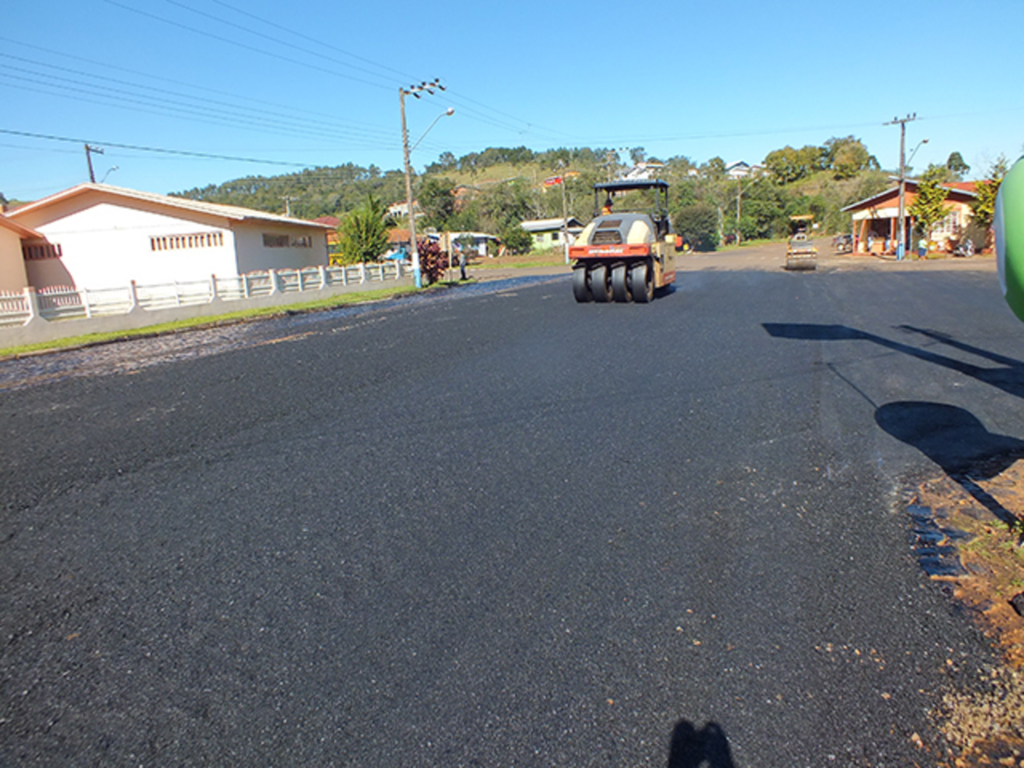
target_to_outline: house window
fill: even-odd
[[[160,251],[199,248],[223,246],[223,232],[207,232],[201,233],[150,237],[151,251]]]
[[[37,260],[61,258],[62,254],[61,246],[58,244],[44,243],[42,244],[23,244],[22,248],[24,260]]]
[[[296,247],[308,248],[312,247],[312,235],[299,236],[295,236],[263,233],[263,247],[273,248]]]

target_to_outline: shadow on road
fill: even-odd
[[[672,736],[667,766],[671,768],[735,768],[728,742],[723,730],[717,723],[709,722],[698,730],[688,720],[680,720],[675,726]]]
[[[961,351],[966,352],[999,364],[1001,368],[985,368],[924,349],[838,324],[810,324],[764,323],[763,327],[772,337],[798,340],[821,341],[862,340],[969,376],[1014,396],[1024,398],[1024,362],[996,354],[965,343],[956,341],[946,334],[905,325],[898,327],[902,330],[918,334]]]
[[[991,479],[1005,470],[1024,454],[1024,441],[1008,436],[989,432],[975,416],[965,409],[941,403],[908,401],[890,403],[878,408],[875,415],[876,422],[884,431],[903,442],[916,448],[941,467],[946,474],[1007,525],[1013,527],[1018,523],[1015,516],[974,481]]]
[[[963,408],[937,402],[903,401],[879,406],[858,389],[859,393],[875,406],[875,422],[887,433],[918,450],[941,467],[945,473],[980,503],[1010,527],[1021,527],[1021,521],[974,481],[994,478],[1024,455],[1024,442],[1014,437],[989,432],[977,417]],[[906,325],[898,327],[959,351],[968,353],[997,364],[999,368],[985,368],[843,325],[766,323],[762,325],[772,337],[816,341],[863,340],[969,376],[1014,396],[1024,398],[1024,363],[956,340],[947,334]]]

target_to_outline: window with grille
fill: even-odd
[[[202,233],[150,237],[151,251],[161,251],[185,249],[213,247],[223,246],[223,232],[208,232]]]
[[[312,235],[299,236],[263,233],[263,247],[277,248],[292,247],[298,247],[307,248],[312,247]]]
[[[24,260],[37,260],[61,258],[62,254],[61,246],[59,244],[47,243],[41,244],[23,244],[22,248]]]

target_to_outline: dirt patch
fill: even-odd
[[[949,692],[933,714],[947,743],[941,748],[948,767],[992,765],[1024,766],[1024,620],[1012,607],[1009,600],[1024,590],[1024,552],[1021,523],[1024,518],[1024,459],[1019,459],[1003,471],[987,479],[991,473],[983,471],[928,481],[917,488],[911,507],[922,565],[940,564],[943,553],[954,552],[960,566],[931,575],[934,580],[947,584],[955,599],[962,604],[1001,653],[1005,666],[995,668],[968,690]]]

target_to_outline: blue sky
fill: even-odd
[[[919,169],[958,150],[979,175],[1001,154],[1014,161],[1024,150],[1024,48],[1017,39],[1024,26],[1024,3],[1019,0],[863,0],[858,3],[734,0],[618,3],[525,1],[512,5],[457,0],[423,3],[389,0],[362,3],[310,0],[38,0],[3,5],[0,26],[0,192],[13,199],[35,199],[88,179],[83,140],[105,149],[94,161],[97,176],[113,184],[164,193],[240,178],[350,162],[390,169],[402,168],[398,87],[439,76],[449,91],[406,101],[412,142],[449,106],[457,112],[437,122],[412,156],[419,170],[446,151],[459,155],[493,146],[643,147],[654,157],[684,155],[699,163],[713,157],[759,163],[774,148],[824,143],[831,136],[857,135],[886,169],[898,165],[899,129],[882,123],[915,112],[907,131],[908,152],[926,137],[913,163]],[[117,144],[236,158],[228,159],[128,149]]]

